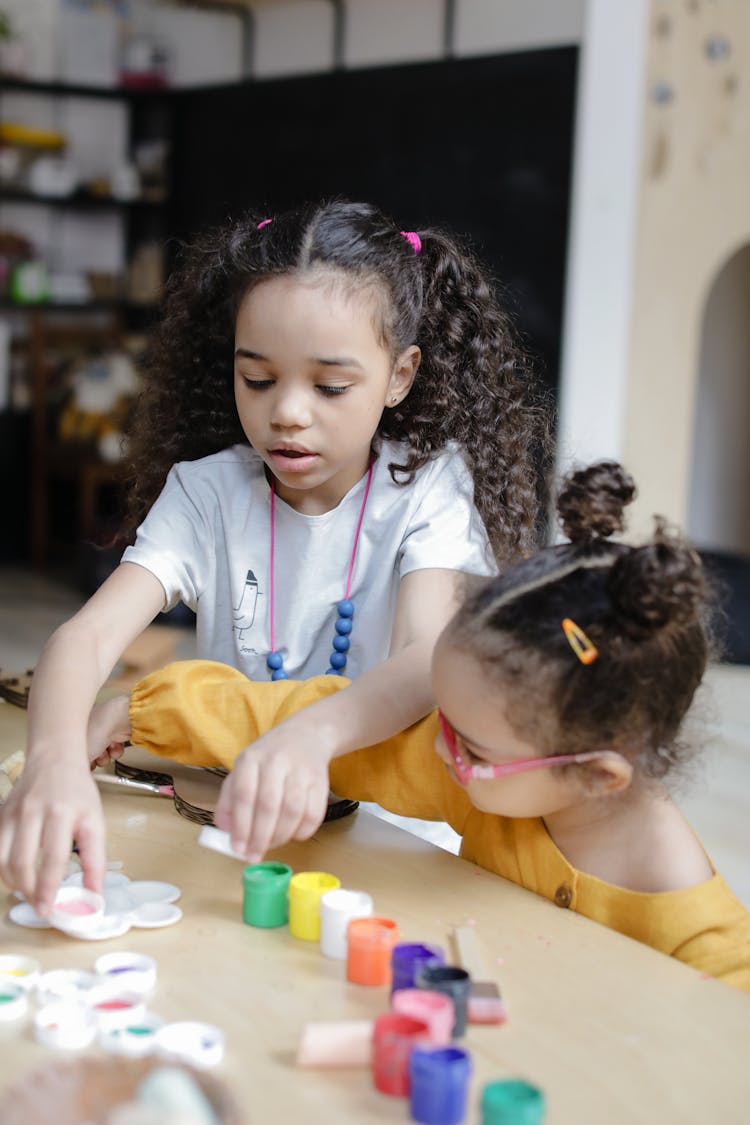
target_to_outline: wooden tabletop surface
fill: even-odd
[[[750,1120],[750,998],[667,957],[505,881],[365,812],[322,827],[313,839],[272,853],[298,870],[324,870],[339,876],[343,886],[369,891],[377,912],[396,919],[403,940],[435,942],[450,950],[449,933],[456,924],[473,926],[490,972],[500,986],[510,1015],[505,1027],[471,1027],[464,1040],[474,1065],[467,1122],[479,1123],[478,1096],[484,1082],[510,1076],[526,1078],[544,1089],[550,1125],[741,1122]],[[99,942],[76,941],[55,930],[27,930],[12,924],[6,914],[15,899],[8,894],[0,923],[0,950],[35,956],[44,970],[60,967],[90,968],[101,953],[127,948],[156,958],[160,977],[150,1007],[166,1020],[199,1019],[219,1026],[226,1036],[226,1057],[213,1074],[225,1082],[243,1108],[248,1123],[303,1121],[328,1125],[410,1120],[407,1103],[375,1092],[367,1070],[302,1071],[294,1063],[301,1030],[306,1021],[373,1018],[388,1008],[388,989],[360,987],[346,982],[343,963],[325,960],[316,945],[292,938],[287,929],[257,930],[242,923],[242,863],[197,846],[199,827],[179,816],[168,799],[109,788],[102,793],[108,829],[108,859],[120,861],[129,878],[166,880],[180,886],[183,920],[167,929],[131,930],[122,937]],[[58,1056],[35,1043],[28,1023],[3,1040],[0,1067],[3,1083]],[[21,745],[24,713],[7,705],[0,707],[0,760]]]

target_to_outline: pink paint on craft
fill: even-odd
[[[72,900],[70,901],[56,903],[54,909],[65,914],[81,916],[96,913],[96,909],[91,903],[78,900]]]

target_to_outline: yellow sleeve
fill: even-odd
[[[252,682],[235,669],[217,662],[195,660],[173,663],[141,680],[132,690],[130,706],[131,741],[153,753],[193,765],[231,767],[241,751],[262,734],[305,707],[349,686],[346,678],[322,675],[303,681]],[[464,791],[450,777],[433,748],[437,732],[437,716],[433,712],[410,728],[384,741],[334,760],[330,768],[330,786],[342,797],[373,801],[400,815],[448,821],[459,834],[472,807]]]

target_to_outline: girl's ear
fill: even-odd
[[[589,792],[598,794],[603,796],[624,790],[631,784],[633,777],[633,767],[631,762],[618,751],[610,750],[603,750],[590,760],[586,768],[586,786]]]
[[[395,359],[387,391],[386,406],[395,407],[407,397],[412,385],[421,361],[421,350],[417,345],[412,345],[399,354]]]

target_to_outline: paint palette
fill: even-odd
[[[173,903],[182,896],[180,888],[173,884],[155,880],[131,880],[122,872],[107,871],[105,878],[103,896],[98,895],[84,887],[82,872],[76,871],[69,875],[62,883],[48,919],[40,917],[28,902],[22,901],[13,906],[9,913],[10,920],[19,925],[31,928],[55,928],[72,937],[84,940],[105,940],[120,936],[132,928],[155,928],[176,924],[182,917],[182,910]]]

